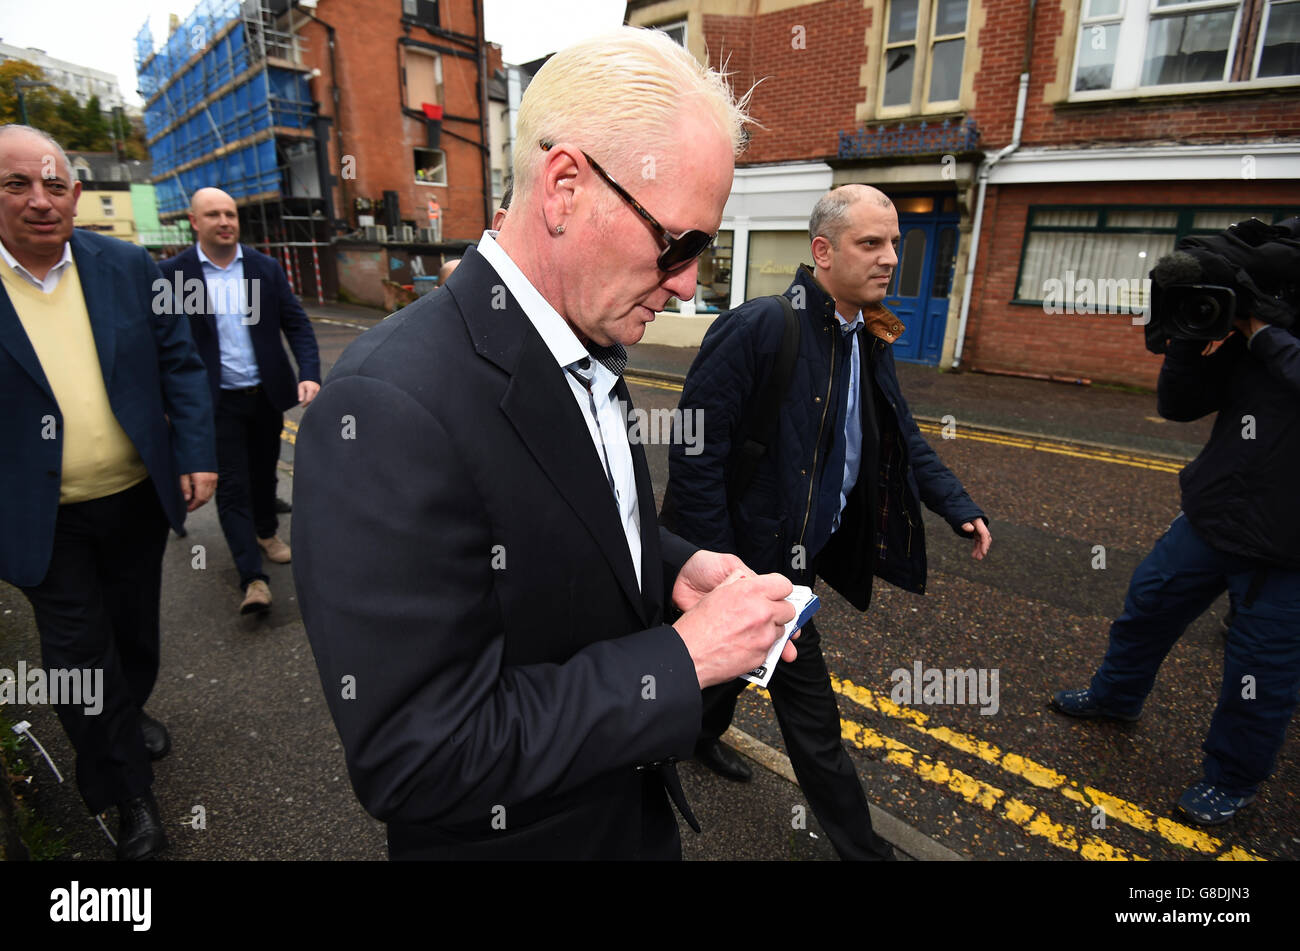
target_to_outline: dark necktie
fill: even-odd
[[[608,482],[617,504],[619,500],[619,494],[614,480],[597,408],[592,389],[593,376],[588,373],[584,373],[579,370],[590,370],[590,359],[584,358],[572,365],[565,367],[566,371],[582,384],[586,390],[589,400],[589,406],[596,426]],[[626,354],[624,350],[622,358],[626,366]],[[622,351],[622,347],[616,344],[615,347]],[[601,362],[609,366],[602,358]]]

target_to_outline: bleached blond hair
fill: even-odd
[[[539,142],[573,141],[617,176],[639,165],[638,158],[692,147],[677,136],[678,126],[685,115],[706,116],[731,141],[735,155],[744,147],[749,92],[737,100],[726,73],[701,64],[689,52],[660,31],[625,26],[579,42],[558,52],[540,68],[523,95],[518,116],[512,171],[519,194],[532,191],[544,154]]]

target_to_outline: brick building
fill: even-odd
[[[479,236],[492,211],[486,125],[487,79],[500,65],[500,54],[483,41],[482,0],[201,0],[185,21],[173,18],[168,38],[156,51],[146,24],[138,40],[138,67],[162,220],[183,218],[193,191],[208,184],[222,187],[236,198],[244,240],[281,258],[299,294],[331,296],[340,288],[355,299],[380,304],[385,279],[408,285]]]
[[[727,64],[740,90],[756,82],[750,111],[761,124],[739,164],[716,256],[737,278],[710,287],[714,302],[734,303],[783,289],[797,263],[808,260],[806,221],[816,197],[833,185],[860,181],[878,186],[895,198],[903,234],[899,269],[887,301],[909,327],[894,349],[901,359],[1019,373],[1152,385],[1160,362],[1143,350],[1140,326],[1147,271],[1185,233],[1216,231],[1249,214],[1271,221],[1300,211],[1300,0],[631,0],[627,22],[667,29],[704,61]]]
[[[328,105],[338,96],[336,131],[330,142],[332,168],[340,169],[337,206],[348,215],[351,227],[389,193],[396,193],[398,226],[430,228],[429,200],[436,200],[442,239],[477,240],[492,212],[484,119],[488,78],[501,68],[500,49],[483,42],[481,0],[317,0],[312,20],[303,21],[298,31],[307,42],[304,62],[320,72],[312,80],[312,95],[326,114],[335,114]],[[386,208],[372,215],[383,226]],[[305,18],[306,4],[294,4]]]

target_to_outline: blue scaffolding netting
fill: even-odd
[[[309,129],[314,113],[306,74],[265,64],[265,52],[256,45],[242,19],[239,0],[203,0],[156,51],[148,20],[136,36],[137,68],[141,91],[146,99],[144,120],[155,176],[164,176],[157,184],[158,212],[163,215],[184,211],[194,190],[207,186],[218,186],[237,199],[280,190],[281,182],[275,145],[269,129]]]

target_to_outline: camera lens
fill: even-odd
[[[1196,333],[1203,333],[1212,328],[1221,315],[1221,309],[1219,303],[1212,295],[1198,295],[1187,300],[1184,310],[1182,323],[1189,332]]]

